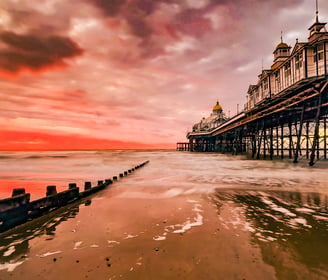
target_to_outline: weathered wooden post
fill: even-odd
[[[84,189],[85,191],[91,189],[91,183],[92,182],[89,181],[85,182],[84,187]]]
[[[110,179],[105,179],[106,186],[107,185],[108,185],[112,184],[112,180]]]
[[[69,183],[69,189],[72,189],[77,188],[77,184],[75,183]]]
[[[20,195],[25,194],[25,188],[16,188],[14,189],[13,189],[12,193],[12,197]]]
[[[57,194],[56,186],[54,185],[49,185],[51,186],[47,186],[46,196],[48,196]]]
[[[28,210],[30,199],[30,194],[26,194],[25,189],[21,188],[13,190],[13,195],[12,197],[0,200],[0,232],[2,232],[17,225],[21,224],[27,221],[28,217]]]

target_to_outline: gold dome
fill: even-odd
[[[289,48],[289,47],[286,43],[282,42],[280,42],[276,47],[276,49],[280,48],[278,49],[285,48]]]
[[[218,101],[217,102],[216,104],[213,108],[213,112],[222,112],[222,108]]]

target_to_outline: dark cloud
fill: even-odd
[[[181,32],[198,38],[204,35],[208,32],[211,31],[211,22],[208,18],[204,18],[204,12],[203,10],[195,9],[186,9],[177,15],[175,24],[177,29]],[[209,9],[204,9],[207,10]]]
[[[122,7],[125,4],[126,0],[90,0],[91,4],[92,3],[96,6],[101,9],[103,13],[107,16],[116,16],[120,11]]]
[[[141,17],[133,13],[127,15],[128,23],[129,21],[130,28],[133,34],[141,38],[147,39],[153,32],[151,26]]]
[[[183,34],[199,38],[211,30],[211,23],[209,19],[204,17],[205,13],[207,12],[206,7],[213,7],[212,2],[202,10],[187,8],[188,5],[183,1],[175,0],[112,0],[108,1],[100,0],[85,0],[101,10],[104,16],[107,17],[119,19],[127,23],[130,33],[140,39],[139,47],[140,51],[139,54],[143,57],[152,58],[163,53],[166,46],[174,41],[179,41]],[[161,19],[156,18],[156,13],[161,12],[162,4],[175,4],[179,12],[166,15],[161,14]]]
[[[160,9],[160,4],[165,3],[170,4],[174,4],[180,7],[180,11],[173,20],[174,23],[181,32],[198,37],[200,36],[208,30],[209,32],[210,23],[208,19],[204,18],[204,15],[219,6],[225,5],[231,7],[231,11],[236,11],[235,17],[237,13],[243,13],[244,10],[248,12],[256,7],[260,7],[264,5],[269,5],[270,7],[281,8],[297,5],[305,0],[283,0],[273,1],[251,0],[237,0],[233,1],[229,0],[211,0],[205,5],[203,5],[199,8],[191,8],[184,0],[85,0],[94,5],[102,11],[105,16],[112,17],[119,17],[125,19],[129,25],[132,32],[135,35],[142,38],[147,38],[152,34],[153,30],[152,26],[145,18]]]
[[[205,29],[209,27],[209,20],[203,18],[202,10],[194,9],[184,9],[185,4],[180,3],[183,1],[171,0],[111,0],[107,1],[103,0],[88,0],[101,10],[105,16],[112,17],[118,17],[126,20],[129,26],[131,31],[134,35],[146,40],[154,33],[152,23],[147,20],[147,17],[159,9],[159,4],[164,3],[174,3],[182,7],[182,11],[176,17],[173,21],[171,28],[171,31],[175,27],[180,30],[191,35],[199,36],[201,32],[205,33]],[[213,6],[212,2],[209,6]]]
[[[129,14],[134,13],[143,16],[151,14],[156,8],[159,3],[166,3],[179,2],[174,0],[87,0],[93,4],[97,7],[100,8],[103,13],[107,16],[116,16],[120,14]]]
[[[124,18],[127,22],[129,26],[132,33],[137,36],[141,38],[146,39],[152,34],[152,29],[151,25],[147,23],[145,18],[156,10],[156,6],[161,2],[167,2],[171,0],[106,0],[88,0],[93,4],[101,10],[105,16],[112,17],[117,17]]]
[[[0,33],[0,42],[4,43],[5,47],[0,50],[0,68],[6,72],[15,73],[25,68],[35,71],[48,67],[60,65],[65,65],[65,59],[81,55],[84,51],[73,41],[67,37],[53,35],[46,37],[30,34],[22,35],[7,31]]]

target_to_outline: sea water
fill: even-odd
[[[27,192],[31,193],[32,199],[44,196],[47,185],[56,185],[58,192],[67,189],[69,183],[75,183],[83,188],[84,181],[91,181],[93,185],[99,180],[103,180],[119,174],[149,159],[151,167],[146,168],[143,175],[150,179],[142,184],[149,184],[158,188],[171,186],[172,190],[168,195],[173,195],[180,192],[211,192],[216,189],[245,187],[250,188],[277,189],[282,190],[325,191],[327,187],[327,162],[319,162],[313,167],[309,167],[305,161],[295,164],[288,160],[249,160],[242,156],[236,156],[212,153],[198,153],[167,151],[148,151],[119,150],[115,151],[55,151],[33,152],[0,152],[0,198],[9,197],[13,188],[25,188]],[[139,185],[138,181],[128,183]]]

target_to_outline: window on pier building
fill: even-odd
[[[253,107],[255,104],[254,96],[253,92],[249,92],[248,100],[249,104],[249,109]]]
[[[258,88],[257,87],[254,91],[255,93],[255,97],[257,103],[260,99],[260,92]]]
[[[278,69],[277,73],[276,71],[274,75],[275,85],[275,90],[277,94],[281,89],[281,83],[280,76],[280,72]]]
[[[295,69],[298,70],[302,68],[303,62],[303,55],[304,54],[300,53],[296,55],[295,58]]]
[[[266,98],[268,95],[268,78],[264,78],[261,82],[261,99]]]
[[[291,83],[291,65],[290,61],[287,61],[284,66],[284,67],[286,86],[289,86]]]
[[[323,44],[319,44],[315,46],[313,52],[314,50],[313,55],[313,61],[315,62],[319,62],[317,61],[323,60],[324,56],[324,49]]]
[[[294,59],[295,63],[295,81],[296,81],[300,80],[303,76],[303,53],[301,52],[297,54],[296,55]]]
[[[316,73],[317,75],[321,75],[325,73],[324,64],[324,47],[323,43],[316,45],[313,49],[313,60],[316,65]]]
[[[263,81],[263,89],[266,90],[268,89],[268,78],[265,78]]]

